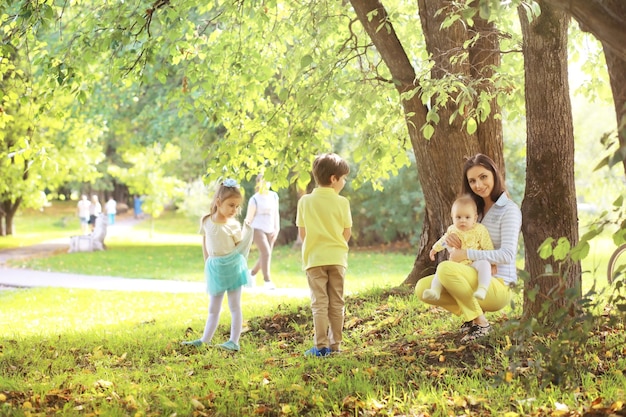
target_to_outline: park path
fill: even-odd
[[[129,278],[41,271],[8,267],[7,262],[11,260],[50,256],[63,252],[67,252],[69,248],[69,235],[68,237],[54,240],[30,246],[0,250],[0,290],[39,287],[51,287],[127,291],[163,292],[172,293],[204,293],[207,285],[203,282],[190,282],[170,280],[164,280]],[[266,294],[272,296],[309,297],[309,288],[277,288],[273,290],[267,290],[262,287],[244,288],[245,292]],[[131,216],[117,218],[115,224],[108,227],[107,232],[107,237],[118,235],[130,232],[132,228],[143,220],[137,219]]]

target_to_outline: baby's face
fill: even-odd
[[[452,219],[453,223],[458,229],[463,231],[470,230],[476,224],[477,220],[477,213],[471,206],[467,205],[454,206],[452,212]]]

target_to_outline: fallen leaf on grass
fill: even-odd
[[[452,353],[458,353],[464,351],[467,347],[466,345],[462,345],[457,348],[449,348],[445,349],[445,352]]]
[[[192,406],[196,409],[199,410],[204,410],[205,408],[205,407],[201,402],[196,399],[192,398],[191,401]]]

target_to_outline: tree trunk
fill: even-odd
[[[618,134],[620,149],[626,152],[626,66],[626,59],[622,59],[603,44],[607,67],[609,75],[617,121],[618,129]],[[622,157],[622,163],[626,175],[626,157]],[[626,6],[623,11],[626,15]]]
[[[555,10],[540,1],[542,13],[530,23],[524,7],[518,7],[524,41],[523,48],[524,57],[527,134],[527,166],[525,195],[522,205],[522,229],[526,250],[526,268],[531,278],[525,283],[524,300],[524,316],[539,318],[548,323],[556,310],[569,305],[564,293],[566,289],[577,288],[580,296],[581,267],[579,262],[560,261],[550,257],[544,260],[538,254],[539,247],[549,237],[557,238],[564,237],[574,246],[578,241],[576,195],[574,177],[574,138],[568,80],[567,57],[567,31],[569,18],[564,12]]]
[[[408,130],[416,160],[419,181],[422,186],[425,202],[425,213],[422,233],[413,269],[403,283],[414,286],[418,279],[432,273],[435,266],[428,256],[429,249],[445,230],[449,221],[449,211],[451,203],[458,191],[463,157],[473,153],[475,149],[470,149],[466,134],[460,126],[460,120],[451,126],[444,122],[439,125],[431,139],[426,141],[420,129],[426,122],[427,108],[422,102],[419,93],[410,98],[403,100],[404,111],[407,121]],[[378,0],[351,0],[354,10],[390,71],[396,88],[400,94],[420,88],[414,69],[389,20],[383,5]],[[436,10],[441,7],[441,1],[429,2],[429,8],[420,1],[420,15],[423,27],[430,28],[430,34],[426,38],[427,48],[438,64],[433,70],[433,77],[441,77],[444,73],[444,68],[452,66],[449,61],[451,51],[457,50],[466,38],[459,39],[458,30],[450,29],[439,32],[440,16],[436,22],[434,16]],[[440,120],[447,121],[452,109],[445,109],[444,114],[440,114]],[[381,24],[384,29],[378,30]],[[370,22],[368,16],[373,16]]]
[[[425,201],[424,224],[413,268],[402,284],[413,287],[419,279],[435,272],[435,263],[428,258],[429,249],[445,231],[450,222],[450,205],[461,189],[462,169],[464,158],[479,152],[487,153],[503,167],[501,121],[493,119],[483,125],[477,134],[470,136],[462,125],[462,116],[457,117],[449,124],[450,116],[459,108],[449,103],[438,111],[440,121],[429,141],[422,134],[421,128],[426,122],[429,108],[423,104],[419,93],[405,99],[403,103],[409,135],[416,160],[418,178],[422,187]],[[452,73],[465,78],[487,74],[487,66],[499,63],[497,38],[492,33],[479,41],[470,53],[470,60],[450,60],[453,56],[464,51],[463,44],[470,36],[463,23],[457,22],[444,30],[440,26],[448,13],[436,13],[440,9],[451,6],[450,2],[441,0],[418,0],[419,12],[427,49],[435,63],[431,73],[432,78],[439,79]],[[354,9],[392,75],[394,84],[400,94],[421,88],[412,65],[389,20],[384,6],[377,0],[350,0]],[[494,30],[486,21],[479,21],[475,30],[486,33]],[[498,107],[494,104],[491,118]]]
[[[622,60],[626,61],[626,44],[624,41],[626,38],[626,2],[623,0],[544,0],[544,3],[560,8],[573,16],[579,23],[581,30],[591,33],[604,44],[605,50],[610,49],[614,55],[619,56]]]
[[[500,67],[501,61],[499,35],[494,23],[486,21],[477,15],[474,19],[474,25],[470,30],[470,37],[478,33],[479,37],[469,51],[469,57],[471,68],[471,77],[475,80],[480,80],[480,91],[493,92],[494,87],[489,80],[494,76],[496,69]],[[480,152],[490,156],[498,167],[505,180],[505,166],[503,154],[503,129],[501,119],[492,116],[501,113],[501,109],[494,97],[490,103],[492,115],[478,125],[477,135]],[[478,1],[474,1],[472,6],[478,7]]]
[[[14,229],[13,220],[16,213],[21,203],[21,197],[13,203],[10,201],[6,201],[0,202],[1,207],[0,211],[4,214],[0,219],[4,221],[0,228],[2,231],[2,236],[14,235]]]

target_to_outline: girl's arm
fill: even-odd
[[[202,247],[204,259],[205,263],[208,258],[208,252],[206,246],[206,238],[204,234],[202,236]]]

